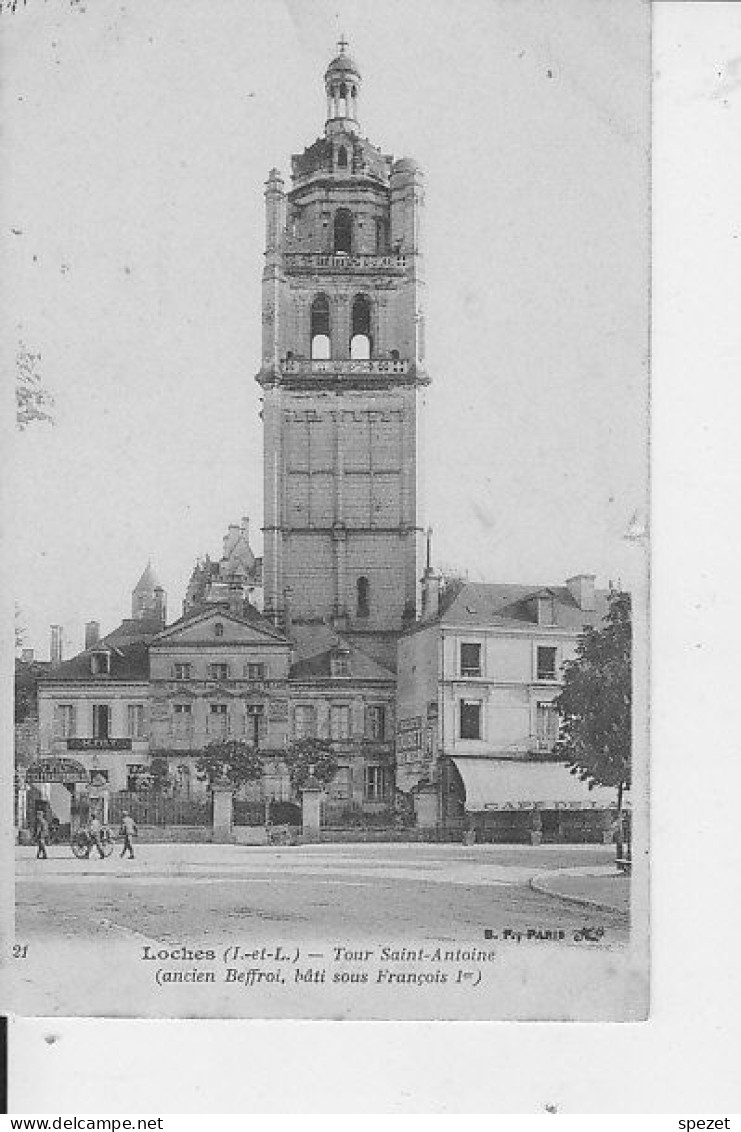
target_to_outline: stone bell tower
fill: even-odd
[[[424,369],[424,276],[420,226],[424,195],[422,170],[410,159],[395,161],[362,136],[358,120],[361,77],[343,39],[324,76],[327,112],[323,136],[293,158],[288,190],[277,169],[270,172],[266,188],[266,247],[263,280],[263,358],[257,379],[263,389],[264,453],[264,564],[265,612],[279,624],[325,620],[351,634],[395,634],[416,616],[422,561],[421,422],[427,375]]]

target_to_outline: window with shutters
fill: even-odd
[[[245,666],[245,678],[251,681],[263,681],[266,677],[266,667],[264,663],[250,663]]]
[[[351,728],[351,722],[350,709],[349,705],[332,705],[330,709],[330,737],[334,740],[341,740],[350,738]]]
[[[263,705],[250,705],[246,708],[245,719],[245,736],[247,740],[257,746],[265,739],[267,731],[267,722],[266,713]]]
[[[74,705],[63,705],[58,706],[57,711],[57,715],[59,723],[59,732],[63,738],[67,738],[74,737],[76,733],[76,709]]]
[[[480,701],[460,700],[460,726],[459,733],[461,739],[476,740],[480,740],[482,736],[481,731],[481,715],[482,705]]]
[[[294,735],[296,739],[315,737],[316,733],[316,712],[314,707],[310,705],[297,705],[294,709]]]
[[[93,738],[106,739],[110,738],[111,722],[111,707],[107,704],[95,704],[92,706],[93,728]]]
[[[229,676],[229,668],[228,664],[219,662],[220,663],[211,663],[209,666],[209,675],[212,680],[226,680]]]
[[[217,738],[226,736],[228,732],[228,708],[226,704],[219,704],[213,703],[209,705],[208,724],[208,728],[209,734]]]
[[[174,678],[177,680],[191,680],[191,665],[188,663],[174,663]]]
[[[388,771],[386,767],[370,765],[364,769],[365,800],[369,802],[380,802],[388,799],[390,779]]]
[[[552,681],[556,679],[556,660],[557,652],[556,647],[548,646],[537,646],[537,681]]]
[[[368,705],[366,708],[366,737],[370,739],[381,740],[385,738],[385,707],[382,705]]]
[[[144,705],[140,704],[130,704],[127,709],[128,735],[134,739],[140,739],[144,738]]]
[[[552,702],[539,702],[536,709],[536,736],[539,746],[546,748],[552,747],[558,738],[559,722],[558,713],[555,706]]]
[[[173,714],[172,718],[173,730],[174,736],[182,738],[189,737],[192,725],[192,708],[191,704],[173,704]]]
[[[467,677],[480,677],[482,674],[481,655],[481,645],[478,643],[461,643],[460,650],[460,667],[461,675]]]

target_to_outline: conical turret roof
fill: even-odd
[[[134,592],[147,591],[151,592],[156,588],[161,588],[161,584],[152,567],[151,560],[149,560],[139,580],[134,588]]]

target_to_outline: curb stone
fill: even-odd
[[[558,877],[558,873],[540,873],[530,878],[529,886],[533,891],[574,904],[610,912],[623,917],[629,917],[630,913],[618,908],[613,905],[583,897],[563,894],[548,887],[544,882],[546,878]]]

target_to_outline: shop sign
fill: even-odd
[[[132,742],[131,738],[71,738],[67,740],[67,749],[83,751],[92,750],[132,750]]]

